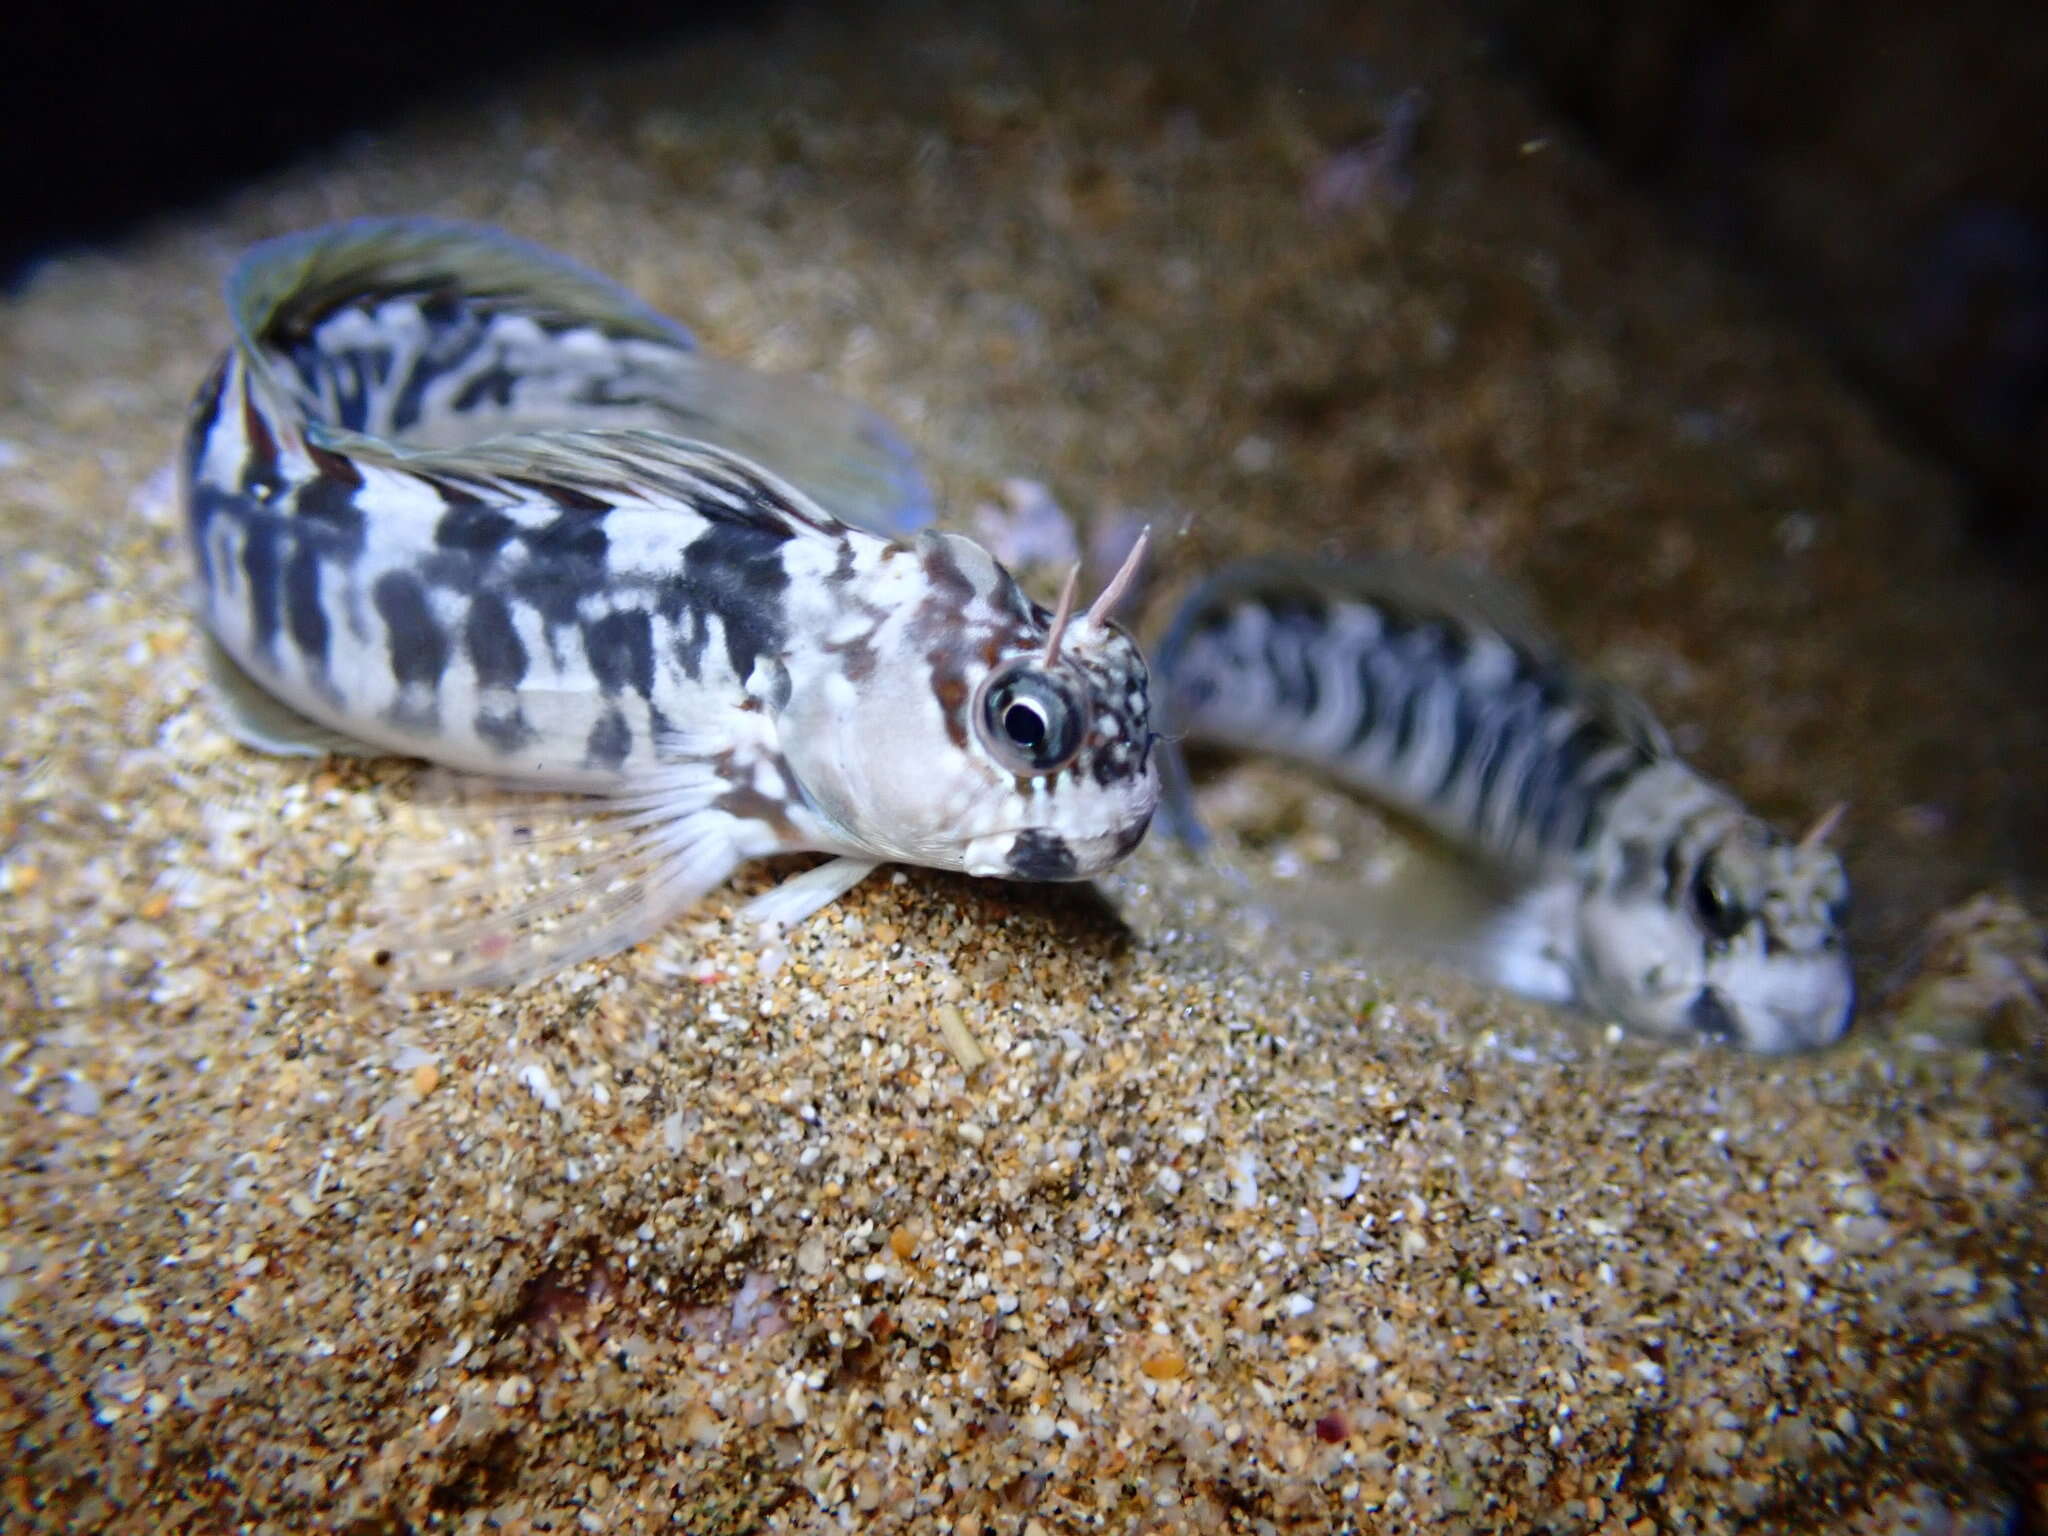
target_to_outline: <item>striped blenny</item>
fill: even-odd
[[[197,396],[180,476],[210,657],[237,736],[268,751],[402,754],[507,783],[597,796],[631,825],[642,875],[590,931],[558,936],[526,962],[489,943],[452,965],[452,980],[502,980],[634,943],[720,885],[746,860],[806,849],[834,856],[751,903],[749,915],[796,923],[887,861],[1029,880],[1082,880],[1116,863],[1143,837],[1157,797],[1145,662],[1110,613],[1140,554],[1092,605],[1040,606],[976,542],[925,528],[931,509],[906,447],[877,417],[824,389],[707,358],[685,330],[608,281],[560,257],[486,228],[424,220],[364,220],[271,241],[248,252],[227,285],[234,342]]]
[[[1801,839],[1786,838],[1677,756],[1665,731],[1631,695],[1579,672],[1517,600],[1475,573],[1415,561],[1323,562],[1281,558],[1240,562],[1215,573],[1183,602],[1154,658],[1166,727],[1193,743],[1277,753],[1316,768],[1432,832],[1504,890],[1479,935],[1456,946],[1463,960],[1488,979],[1530,996],[1580,1005],[1655,1036],[1722,1040],[1762,1052],[1830,1043],[1849,1027],[1854,989],[1841,931],[1849,886],[1839,856],[1826,845],[1832,814]],[[1186,796],[1169,793],[1169,815],[1186,835],[1198,834]]]

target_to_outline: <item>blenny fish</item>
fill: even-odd
[[[1163,723],[1192,742],[1277,753],[1318,768],[1423,827],[1475,863],[1506,896],[1460,957],[1489,980],[1529,996],[1579,1005],[1661,1038],[1720,1040],[1763,1052],[1815,1047],[1837,1039],[1849,1025],[1854,993],[1842,932],[1848,885],[1840,858],[1825,845],[1833,815],[1797,841],[1781,835],[1677,756],[1665,731],[1636,699],[1577,671],[1516,598],[1474,573],[1416,562],[1321,563],[1271,558],[1226,566],[1184,600],[1155,656]],[[1168,814],[1184,837],[1200,840],[1190,803],[1169,766]]]
[[[509,784],[599,797],[633,829],[646,871],[593,932],[558,936],[526,962],[485,941],[453,962],[447,981],[501,981],[635,943],[721,885],[747,860],[806,849],[834,856],[750,903],[748,917],[794,924],[889,860],[1024,880],[1085,880],[1127,855],[1145,833],[1157,796],[1146,664],[1111,614],[1142,553],[1082,612],[1070,584],[1056,612],[1039,605],[974,541],[916,527],[930,512],[907,449],[876,417],[825,390],[706,358],[684,329],[595,273],[491,229],[419,219],[347,223],[255,246],[227,283],[234,342],[198,395],[183,453],[181,482],[211,658],[238,737],[270,752],[403,754]]]

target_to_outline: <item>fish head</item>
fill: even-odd
[[[1661,879],[1610,882],[1585,903],[1580,918],[1584,1000],[1647,1033],[1667,1038],[1713,1040],[1760,1052],[1787,1052],[1829,1045],[1848,1029],[1854,1006],[1854,980],[1841,934],[1849,886],[1840,857],[1813,835],[1794,843],[1752,816],[1734,816],[1698,847],[1682,845]]]
[[[1049,611],[1027,598],[1007,571],[976,543],[957,535],[927,533],[878,570],[864,606],[878,621],[842,650],[843,664],[797,688],[781,715],[782,752],[810,802],[848,846],[877,857],[1001,878],[1078,881],[1100,874],[1134,849],[1150,823],[1159,795],[1145,662],[1134,642],[1097,604],[1086,615]]]

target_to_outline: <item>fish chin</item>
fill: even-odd
[[[1712,1022],[1698,1007],[1702,989],[1691,983],[1678,988],[1637,986],[1631,987],[1602,986],[1593,978],[1582,978],[1577,1001],[1592,1013],[1617,1019],[1635,1033],[1650,1038],[1674,1042],[1733,1039],[1706,1026]]]
[[[1613,1014],[1639,1033],[1656,1038],[1723,1044],[1759,1053],[1778,1054],[1819,1048],[1838,1040],[1848,1027],[1855,1002],[1850,966],[1839,948],[1798,953],[1766,947],[1757,934],[1714,954],[1675,920],[1644,910],[1619,933],[1610,927],[1599,945],[1588,944],[1579,1000],[1595,1011]]]
[[[1153,816],[1151,803],[1138,807],[1131,818],[1109,831],[1094,833],[1068,831],[1052,827],[1030,827],[973,838],[964,846],[960,867],[977,876],[1033,881],[1069,881],[1089,879],[1108,870],[1130,853],[1143,838]]]
[[[1855,999],[1853,977],[1846,957],[1838,949],[1804,954],[1743,953],[1709,965],[1703,996],[1710,993],[1727,1016],[1731,1042],[1761,1053],[1784,1053],[1821,1048],[1841,1038],[1851,1023]]]

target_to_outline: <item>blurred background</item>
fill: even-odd
[[[2048,7],[2031,0],[1885,4],[1843,0],[1666,0],[1656,5],[1466,0],[1474,50],[1490,68],[1522,79],[1626,179],[1653,198],[1676,228],[1723,255],[1779,313],[1819,338],[1842,371],[1906,436],[1966,478],[1984,540],[2035,561],[2048,549],[2048,307]],[[149,221],[422,107],[454,108],[524,74],[643,49],[697,30],[769,27],[788,6],[776,0],[597,0],[506,6],[471,0],[375,0],[294,10],[239,1],[194,7],[40,1],[9,16],[0,80],[0,291],[26,281],[38,262],[71,247],[120,239]]]

